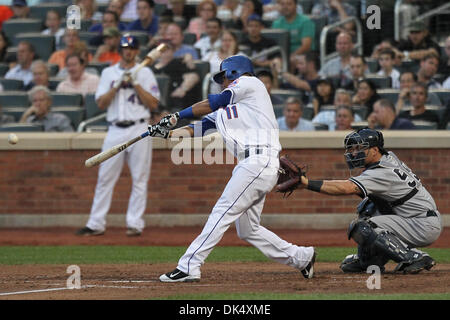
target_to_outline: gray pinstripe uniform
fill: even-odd
[[[389,152],[389,155],[383,155],[379,162],[372,165],[365,169],[361,175],[348,179],[359,187],[364,197],[375,198],[380,200],[389,206],[391,212],[387,214],[381,210],[383,214],[379,211],[369,219],[378,226],[374,229],[378,233],[385,230],[395,235],[402,241],[411,248],[422,247],[432,244],[440,235],[442,228],[442,223],[440,214],[437,209],[434,199],[422,184],[420,180],[393,152]]]

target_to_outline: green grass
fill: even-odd
[[[178,295],[173,295],[157,299],[172,300],[450,300],[450,292],[444,293],[421,293],[417,294],[413,293],[397,294],[384,294],[375,292],[372,294],[363,294],[359,293],[345,294],[301,294],[267,293],[216,293],[200,294]]]
[[[103,263],[107,264],[140,263],[168,263],[177,262],[186,249],[186,247],[153,247],[131,246],[4,246],[0,248],[0,265],[41,264],[96,264]],[[251,247],[216,247],[207,259],[208,262],[248,262],[252,261],[257,262],[263,262],[270,261],[255,248]],[[346,255],[357,252],[355,248],[324,247],[317,248],[318,255],[317,262],[340,262]],[[439,263],[450,263],[450,249],[427,248],[423,250],[427,252]]]

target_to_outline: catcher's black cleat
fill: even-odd
[[[83,227],[85,228],[79,229],[76,233],[76,235],[89,236],[97,236],[102,235],[106,232],[102,230],[94,230],[87,227]]]
[[[425,255],[416,261],[408,264],[406,263],[401,263],[396,267],[395,271],[403,271],[404,274],[416,274],[420,272],[425,269],[430,270],[434,265],[435,267],[436,263],[430,256],[426,255]]]
[[[195,276],[189,275],[183,272],[178,269],[176,269],[171,272],[161,275],[159,279],[160,279],[161,282],[196,282],[200,281],[200,276]]]
[[[317,254],[315,250],[314,251],[312,258],[310,262],[305,268],[301,270],[301,272],[304,278],[309,279],[313,278],[314,274],[314,265]]]

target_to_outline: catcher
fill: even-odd
[[[420,180],[393,152],[389,152],[384,149],[384,140],[381,132],[366,128],[351,133],[345,137],[345,159],[350,169],[359,168],[365,168],[360,175],[346,180],[309,180],[299,168],[289,160],[284,158],[280,162],[283,172],[279,178],[279,182],[276,188],[279,192],[291,192],[298,188],[304,188],[313,191],[331,195],[357,195],[364,199],[357,207],[358,218],[350,223],[347,233],[349,239],[352,238],[358,245],[358,253],[346,257],[340,265],[343,272],[366,272],[368,266],[373,265],[379,266],[381,271],[385,270],[384,265],[391,259],[398,264],[393,272],[418,273],[424,269],[430,270],[436,263],[429,255],[415,248],[429,245],[439,238],[442,228],[441,216],[432,197],[422,184]]]

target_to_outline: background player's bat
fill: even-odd
[[[149,131],[147,131],[142,134],[124,143],[114,146],[113,147],[98,154],[90,158],[85,161],[85,166],[88,167],[92,167],[101,163],[121,152],[133,144],[149,135]]]
[[[137,67],[132,73],[136,73],[144,67],[151,64],[160,57],[162,53],[168,49],[168,45],[164,43],[163,43],[149,52],[144,59]]]

